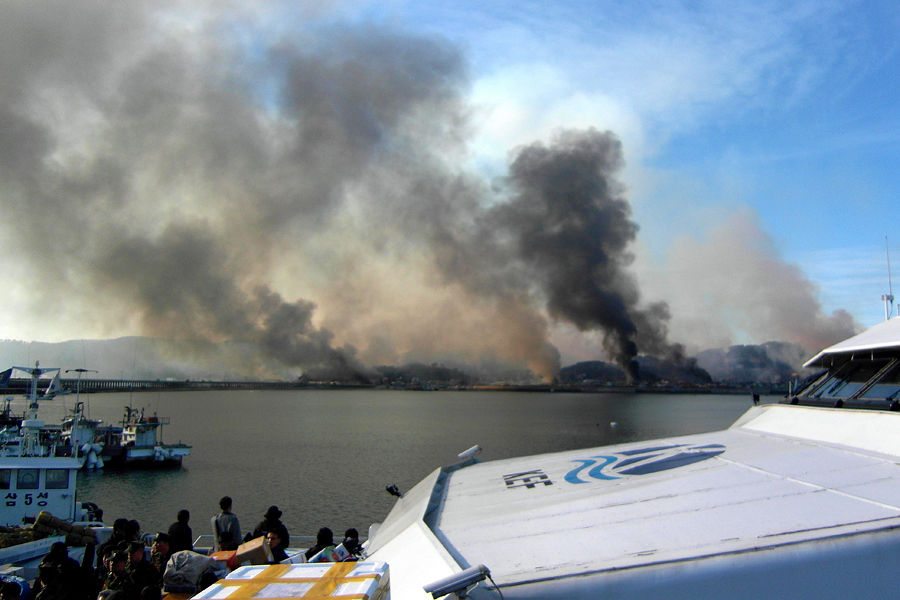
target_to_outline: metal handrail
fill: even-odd
[[[309,548],[315,545],[316,536],[299,536],[291,535],[288,547],[293,549],[304,550]],[[214,545],[214,540],[211,534],[198,535],[193,543],[195,551],[200,553],[207,554],[211,551]]]

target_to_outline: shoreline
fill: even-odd
[[[282,390],[346,390],[361,389],[403,391],[483,391],[557,393],[650,393],[659,394],[784,395],[788,393],[787,385],[767,385],[759,384],[737,385],[720,384],[698,385],[619,385],[603,383],[589,384],[477,384],[465,385],[430,382],[425,384],[393,385],[333,382],[247,381],[169,380],[138,380],[82,379],[79,384],[74,380],[62,379],[61,383],[67,394],[74,394],[77,385],[81,394],[165,391]],[[0,395],[23,395],[29,392],[30,380],[10,380],[8,386],[0,388]]]

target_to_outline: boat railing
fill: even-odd
[[[299,536],[291,535],[288,547],[300,550],[305,550],[315,545],[316,540],[316,536]],[[209,534],[198,536],[194,541],[194,551],[203,554],[211,554],[213,547],[213,536]]]
[[[125,421],[125,426],[129,427],[144,426],[156,426],[167,425],[171,423],[171,417],[145,416],[142,418],[133,418]]]

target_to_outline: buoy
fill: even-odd
[[[85,458],[82,466],[86,470],[94,470],[103,468],[104,463],[100,455],[103,446],[99,444],[86,443],[81,447],[81,451]]]

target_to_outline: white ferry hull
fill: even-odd
[[[900,546],[900,413],[771,405],[753,408],[731,428],[722,432],[472,464],[436,471],[399,500],[385,522],[370,534],[368,559],[390,564],[392,598],[431,598],[424,586],[475,565],[486,565],[494,582],[484,581],[470,592],[472,598],[498,598],[495,583],[506,598],[670,598],[894,598],[900,586],[900,574],[893,564]]]

